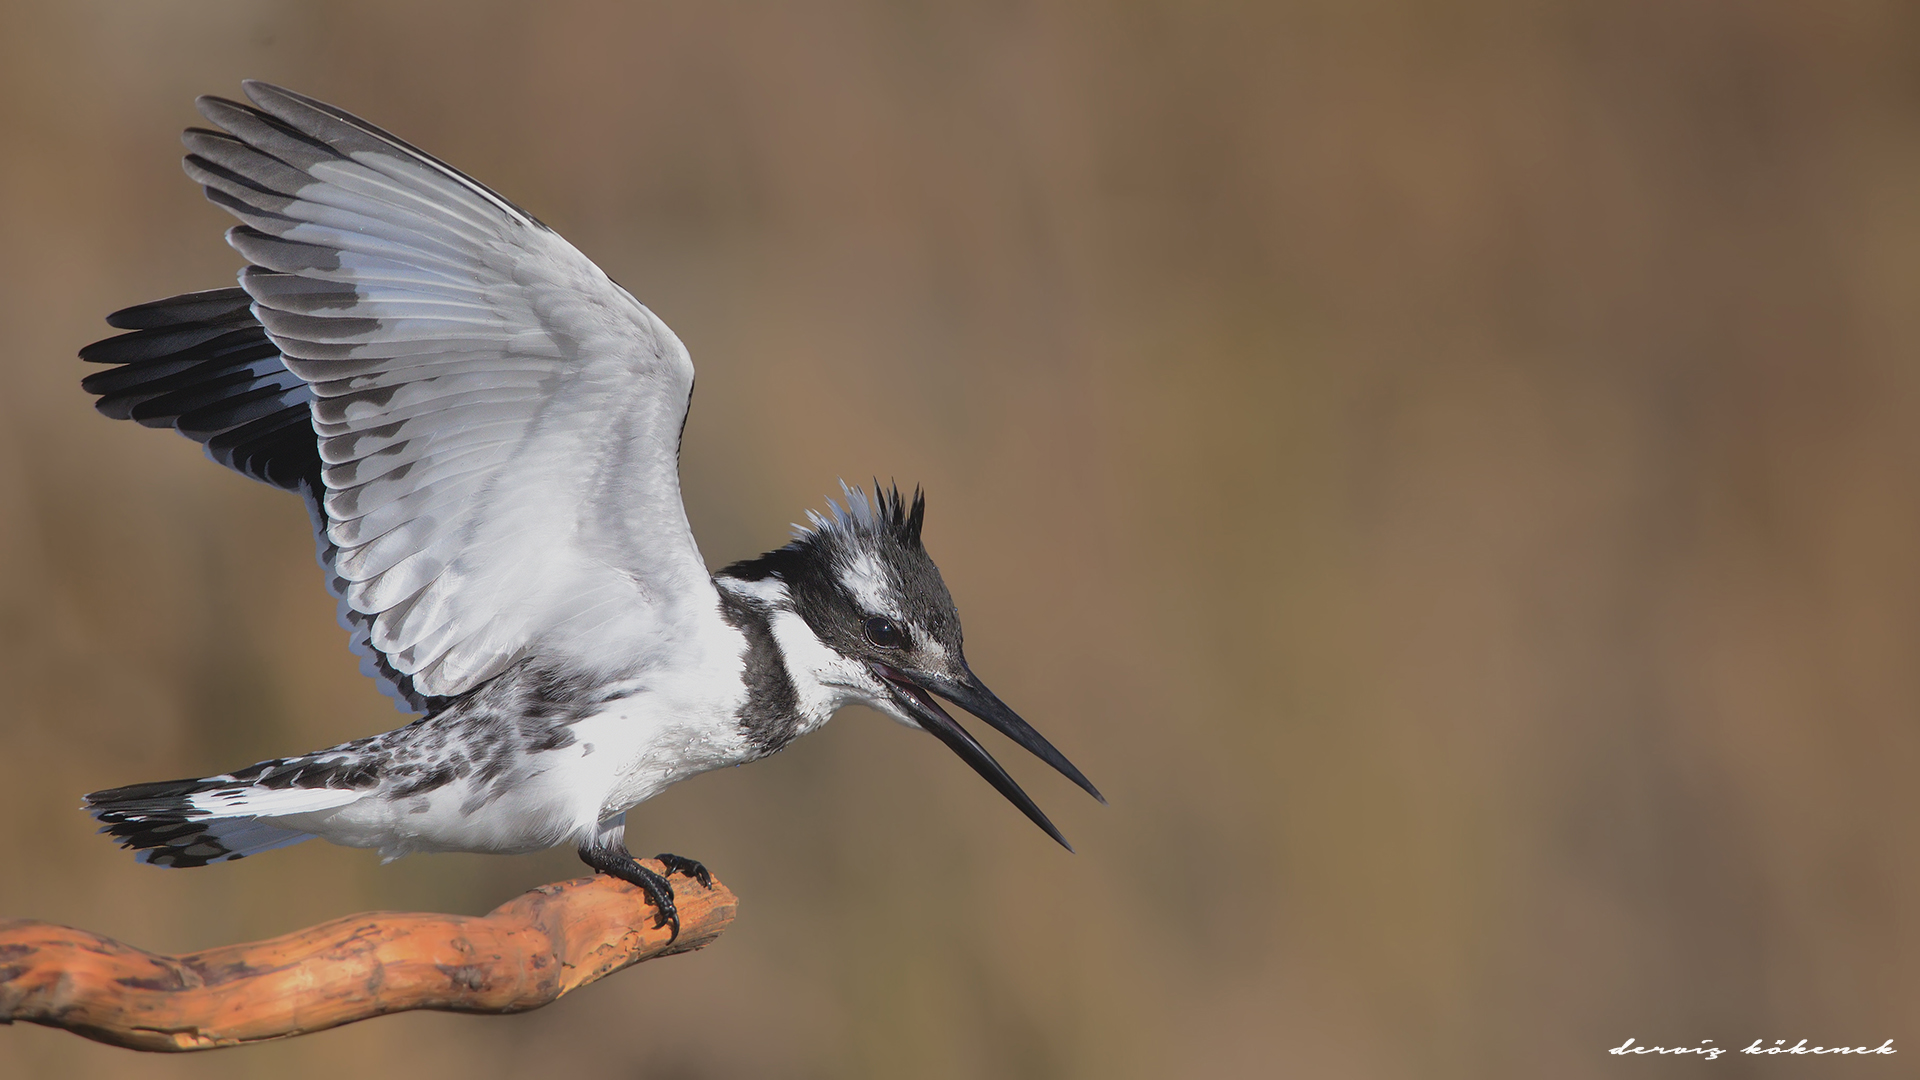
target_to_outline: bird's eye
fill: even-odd
[[[864,624],[864,633],[867,640],[876,647],[886,649],[899,648],[904,642],[904,636],[898,626],[890,619],[880,616],[875,616],[867,619]]]

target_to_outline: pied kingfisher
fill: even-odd
[[[677,936],[671,873],[710,883],[700,863],[663,854],[664,876],[635,861],[623,841],[626,812],[680,779],[770,755],[856,702],[935,735],[1059,843],[1067,843],[1048,818],[933,695],[961,705],[1100,799],[1077,768],[984,686],[966,664],[956,607],[922,544],[923,497],[848,487],[785,546],[710,574],[692,537],[679,490],[678,451],[694,377],[687,350],[663,322],[549,227],[473,179],[350,113],[270,84],[244,83],[249,105],[203,96],[198,111],[221,130],[187,129],[185,172],[240,222],[226,239],[248,262],[237,287],[192,293],[121,310],[106,321],[127,332],[84,348],[82,359],[112,366],[83,380],[103,414],[185,433],[221,465],[302,496],[311,514],[320,564],[363,670],[418,720],[388,733],[203,778],[138,784],[90,793],[84,807],[146,863],[199,867],[316,838],[396,857],[418,852],[526,853],[570,842],[592,868],[638,886]]]

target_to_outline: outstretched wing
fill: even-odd
[[[423,698],[458,695],[532,653],[590,672],[630,669],[712,599],[710,581],[689,530],[678,489],[677,446],[694,376],[686,350],[667,327],[556,233],[468,177],[350,114],[275,86],[248,82],[249,105],[202,97],[199,111],[225,132],[190,129],[186,169],[212,200],[243,221],[227,238],[251,263],[239,281],[287,370],[307,385],[320,462],[319,503],[344,604],[365,621],[368,645]]]

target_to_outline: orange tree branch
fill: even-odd
[[[0,1023],[23,1021],[62,1028],[105,1043],[147,1051],[201,1050],[301,1035],[380,1015],[417,1009],[488,1013],[520,1012],[540,1007],[570,991],[644,960],[700,948],[718,936],[736,914],[737,898],[716,880],[712,890],[675,878],[681,934],[669,945],[668,929],[654,927],[654,910],[639,889],[599,874],[537,888],[480,917],[411,913],[370,913],[341,918],[263,942],[221,947],[175,957],[152,953],[89,932],[33,920],[0,921]]]

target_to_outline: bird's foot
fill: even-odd
[[[673,889],[666,877],[640,864],[623,848],[616,851],[596,848],[582,848],[579,853],[583,861],[596,870],[627,882],[643,890],[656,910],[655,927],[671,926],[669,943],[677,939],[680,929]],[[670,873],[674,867],[668,864]]]
[[[702,887],[711,890],[712,882],[710,872],[700,862],[670,853],[662,853],[655,856],[656,861],[662,864],[665,871],[665,876],[670,877],[676,873],[695,879]]]

